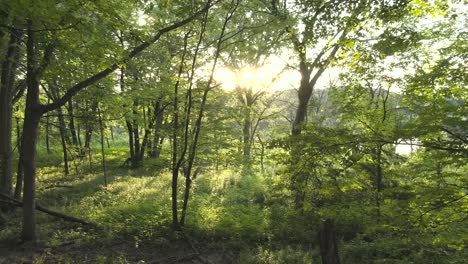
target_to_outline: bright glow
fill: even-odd
[[[397,144],[395,150],[396,153],[402,155],[407,155],[411,153],[412,153],[412,149],[410,145],[405,145]]]
[[[285,70],[287,64],[280,58],[275,56],[271,58],[261,67],[256,68],[251,66],[246,66],[239,69],[232,69],[225,66],[220,67],[215,71],[214,76],[215,80],[222,84],[222,89],[229,91],[233,90],[237,88],[252,89],[256,91],[266,90],[272,92],[280,90],[285,90],[293,88],[297,88],[300,81],[300,75],[297,71],[291,70]]]
[[[219,82],[223,84],[223,89],[230,91],[235,89],[236,85],[235,79],[236,79],[235,73],[225,67],[224,67],[217,69],[214,73],[214,79]]]
[[[402,142],[402,144],[396,144],[395,151],[395,153],[402,155],[408,155],[413,153],[417,151],[419,147],[418,144],[417,146],[418,141],[416,138],[415,140],[411,140],[408,142]]]

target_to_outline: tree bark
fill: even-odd
[[[0,192],[12,196],[13,192],[12,177],[13,179],[12,162],[12,132],[13,92],[13,88],[16,77],[16,71],[20,54],[20,49],[19,47],[22,36],[22,32],[18,30],[11,30],[8,48],[2,63],[0,86]]]
[[[180,229],[178,215],[178,186],[179,170],[184,157],[182,152],[178,158],[178,141],[179,119],[179,89],[180,81],[183,70],[185,59],[187,53],[187,49],[189,33],[186,33],[184,37],[184,46],[182,55],[181,60],[178,71],[177,80],[174,86],[173,111],[173,120],[172,143],[172,182],[171,186],[172,188],[172,224],[174,229]]]
[[[86,149],[90,149],[91,147],[92,141],[91,143],[93,131],[94,127],[95,117],[96,110],[97,112],[98,103],[97,101],[93,101],[91,105],[91,112],[89,113],[90,119],[91,120],[87,120],[86,124],[85,137],[85,142],[84,146]]]
[[[340,263],[336,238],[336,231],[334,221],[331,219],[327,219],[322,225],[319,232],[320,252],[322,260],[322,264],[338,264]]]
[[[265,148],[265,141],[264,143],[260,136],[260,135],[257,134],[257,137],[261,146],[260,158],[261,172],[263,174],[265,173],[264,164]]]
[[[36,215],[35,210],[36,206],[35,195],[36,149],[38,134],[39,123],[41,115],[39,99],[39,84],[35,67],[35,34],[33,30],[31,21],[29,21],[27,47],[27,93],[23,134],[22,153],[23,160],[22,160],[24,172],[23,209],[23,221],[21,239],[24,241],[36,241]]]
[[[67,108],[69,116],[69,126],[72,142],[73,145],[78,146],[78,139],[75,127],[74,114],[74,112],[73,101],[71,100],[68,101],[68,106]]]
[[[108,181],[106,171],[105,149],[104,146],[104,128],[102,115],[101,110],[98,106],[98,114],[100,130],[100,139],[101,147],[102,163],[103,173],[104,179],[104,183],[106,187],[108,183]]]
[[[153,141],[151,145],[149,156],[153,158],[159,158],[164,137],[163,136],[161,132],[162,127],[163,123],[164,108],[161,106],[161,102],[158,100],[155,105],[154,112],[155,110],[155,124],[153,129],[154,131],[154,136]]]
[[[132,162],[132,168],[136,168],[140,165],[141,161],[139,158],[140,151],[141,147],[140,143],[139,126],[136,116],[138,115],[138,111],[137,110],[139,103],[137,99],[135,99],[133,105],[133,118],[132,123],[133,123],[132,127],[132,131],[129,133],[133,133],[134,147],[134,152],[131,160]]]
[[[47,154],[51,154],[50,141],[50,117],[48,114],[46,118],[45,136],[45,142]]]
[[[57,111],[58,115],[59,125],[60,135],[62,148],[63,152],[64,170],[65,175],[69,174],[68,154],[67,145],[69,141],[70,140],[67,140],[68,135],[67,135],[65,122],[61,108],[58,108]]]
[[[23,179],[24,175],[22,163],[22,135],[21,137],[22,131],[20,131],[20,122],[18,116],[16,119],[16,124],[17,130],[16,128],[17,134],[17,147],[19,154],[19,159],[17,167],[17,175],[15,189],[14,194],[14,198],[17,199],[21,200],[21,197],[23,185]]]

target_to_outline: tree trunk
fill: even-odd
[[[183,205],[181,214],[180,225],[180,226],[184,226],[185,224],[186,215],[188,206],[188,202],[190,197],[190,192],[191,188],[192,180],[196,179],[197,176],[199,172],[199,170],[196,170],[193,176],[187,174],[188,172],[187,170],[185,173],[185,179],[186,179],[185,183],[185,187]]]
[[[100,137],[102,161],[103,173],[104,179],[104,183],[106,187],[108,183],[108,181],[106,171],[105,149],[104,146],[104,127],[103,123],[102,114],[100,108],[98,108],[98,114],[100,130]]]
[[[155,106],[155,124],[153,129],[154,131],[154,136],[153,141],[151,147],[149,156],[153,158],[159,158],[161,150],[162,145],[164,138],[161,132],[162,127],[163,123],[163,118],[164,110],[161,106],[161,105],[160,101],[158,101]]]
[[[208,94],[211,89],[214,74],[221,49],[221,45],[227,25],[236,9],[237,5],[230,10],[229,10],[225,18],[219,38],[218,37],[217,48],[215,54],[210,77],[205,87],[196,121],[194,125],[193,140],[191,144],[188,156],[187,165],[185,172],[186,186],[184,196],[182,217],[180,223],[181,227],[185,224],[185,220],[189,197],[192,180],[196,178],[198,171],[196,171],[192,177],[192,171],[196,157],[199,137],[200,137],[201,128],[203,118]],[[208,11],[203,18],[202,30],[196,50],[198,52],[203,36],[208,16]],[[189,124],[187,119],[185,130],[185,146],[188,147],[188,134]],[[196,60],[196,54],[192,64],[192,72],[190,82],[191,84],[193,83],[194,67]],[[189,89],[189,110],[192,106],[191,93],[191,85]],[[189,118],[190,111],[187,111],[187,118]]]
[[[50,143],[50,117],[48,114],[46,118],[45,136],[45,142],[47,154],[51,154]]]
[[[134,147],[134,152],[131,160],[132,162],[132,168],[137,168],[140,164],[141,160],[139,158],[140,151],[141,147],[140,143],[139,126],[139,125],[136,118],[138,114],[137,108],[139,104],[137,99],[135,99],[133,105],[133,118],[132,122],[133,124],[132,129],[134,130],[130,133],[133,133]]]
[[[22,133],[20,130],[20,122],[18,117],[16,118],[17,136],[17,148],[19,152],[19,159],[17,167],[17,173],[16,184],[14,194],[14,198],[20,200],[21,200],[21,197],[23,185],[23,175],[24,177],[22,162],[22,139],[21,135]]]
[[[13,175],[12,166],[12,132],[13,92],[13,88],[16,77],[16,71],[20,53],[19,45],[21,40],[22,34],[20,30],[11,30],[9,43],[5,58],[2,64],[0,86],[0,192],[10,196],[12,196],[13,187],[12,182]]]
[[[84,147],[87,149],[89,149],[91,146],[92,134],[93,130],[91,125],[89,123],[86,127],[85,136],[85,143]]]
[[[245,114],[246,116],[244,117],[243,134],[243,154],[246,161],[249,161],[251,156],[251,149],[250,134],[252,122],[251,123],[250,112],[248,109]]]
[[[65,175],[68,175],[69,173],[68,154],[67,145],[69,141],[70,140],[67,140],[68,135],[67,135],[65,122],[61,108],[58,108],[57,111],[58,116],[59,124],[60,135],[62,148],[63,152],[64,170]]]
[[[143,160],[146,149],[149,149],[148,153],[150,154],[152,151],[152,147],[156,144],[152,142],[151,137],[151,132],[156,129],[154,129],[156,122],[156,120],[160,111],[160,102],[158,101],[155,105],[155,107],[153,113],[153,117],[149,114],[150,110],[150,108],[148,108],[148,119],[149,119],[147,127],[146,127],[139,155],[139,160]]]
[[[39,100],[39,85],[35,70],[35,39],[34,32],[31,28],[31,21],[29,23],[27,46],[27,93],[23,134],[22,151],[21,151],[23,159],[22,158],[24,172],[23,209],[23,221],[21,237],[23,241],[36,241],[36,236],[35,188],[36,154],[36,148],[38,133],[39,123],[41,115]]]
[[[340,263],[336,238],[336,231],[334,221],[331,219],[327,219],[322,225],[320,229],[319,234],[320,252],[322,260],[322,264],[338,264]]]
[[[385,145],[379,144],[375,150],[374,158],[375,168],[373,183],[376,192],[375,195],[375,200],[376,212],[377,222],[379,222],[381,213],[380,212],[381,195],[382,189],[383,172],[382,167],[382,158],[383,146]]]
[[[77,130],[77,138],[79,147],[79,151],[80,159],[86,154],[84,154],[85,152],[83,148],[82,148],[81,131],[81,127],[78,123]]]
[[[74,113],[74,109],[72,100],[69,100],[68,102],[68,106],[69,122],[69,126],[72,142],[72,143],[74,146],[78,146],[78,140],[77,133],[75,128]]]
[[[187,48],[187,42],[188,34],[186,34],[184,41],[184,48],[178,74],[178,78],[175,85],[174,91],[173,108],[174,106],[173,119],[172,144],[172,200],[172,223],[174,229],[179,229],[178,212],[178,203],[177,199],[178,195],[178,183],[180,163],[178,160],[178,133],[179,125],[178,92],[180,80]],[[182,157],[179,158],[182,159]]]
[[[311,84],[310,79],[311,70],[307,66],[305,62],[301,62],[300,65],[301,80],[298,92],[298,106],[296,112],[295,118],[293,123],[292,134],[294,136],[301,134],[303,126],[306,120],[308,106],[310,98],[312,94],[315,83]]]
[[[292,129],[292,137],[298,137],[302,132],[303,127],[306,122],[307,112],[310,98],[312,94],[315,83],[310,84],[310,72],[312,71],[307,68],[306,63],[301,62],[300,65],[301,77],[301,81],[298,93],[298,105]],[[307,177],[304,172],[303,174],[297,172],[293,174],[291,184],[291,188],[293,192],[295,209],[299,209],[303,207],[303,201],[305,193],[305,182]],[[292,150],[291,152],[293,163],[297,163],[300,159],[301,155],[300,151],[300,147],[296,146]]]
[[[136,142],[135,135],[139,136],[138,135],[138,129],[137,127],[135,132],[134,124],[135,126],[136,122],[134,119],[134,117],[130,118],[127,117],[125,122],[127,127],[129,147],[130,156],[128,160],[129,161],[132,168],[138,167],[136,165],[136,158],[138,151],[137,153],[135,142]],[[125,80],[125,68],[120,68],[120,89],[123,93],[126,89]],[[132,114],[136,116],[135,109],[135,102],[134,100],[134,105],[132,110]],[[138,148],[139,150],[139,145]]]
[[[247,175],[251,173],[252,166],[251,157],[251,138],[252,119],[251,115],[252,115],[251,111],[254,101],[253,91],[250,87],[245,93],[245,99],[243,96],[242,98],[244,110],[244,114],[243,119],[244,117],[243,128],[243,174]]]
[[[261,146],[260,158],[261,172],[263,174],[265,173],[264,164],[265,148],[265,142],[263,142],[260,136],[260,135],[257,134],[257,137]]]

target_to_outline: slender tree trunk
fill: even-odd
[[[22,133],[20,130],[20,120],[17,116],[16,119],[16,130],[17,136],[16,134],[17,140],[17,148],[19,152],[19,159],[17,167],[17,175],[14,196],[15,199],[21,200],[21,197],[23,185],[23,175],[24,177],[22,162],[22,139],[21,135]]]
[[[153,144],[151,141],[151,133],[154,129],[155,124],[156,122],[157,110],[157,105],[159,105],[159,101],[155,107],[154,113],[154,117],[150,117],[150,108],[148,108],[148,120],[143,138],[142,144],[140,149],[139,158],[140,161],[143,160],[146,149],[151,149],[151,148]],[[150,154],[151,150],[147,152]]]
[[[245,114],[244,120],[243,131],[243,154],[246,161],[249,161],[251,156],[251,149],[250,134],[252,122],[251,121],[250,111],[248,109]]]
[[[74,161],[76,156],[80,156],[82,152],[79,137],[75,124],[75,112],[73,104],[73,100],[70,99],[67,104],[67,109],[69,117],[68,122],[68,127],[70,132],[72,149],[72,158]]]
[[[102,114],[100,108],[98,107],[99,122],[100,130],[100,137],[102,161],[103,173],[105,186],[107,186],[108,182],[106,171],[105,148],[104,150],[104,127],[103,123]]]
[[[245,98],[241,97],[244,104],[244,108],[243,119],[244,117],[243,126],[243,175],[247,175],[251,174],[252,170],[251,151],[251,143],[252,115],[251,111],[254,101],[253,91],[252,88],[248,88],[245,92]]]
[[[172,145],[172,223],[174,229],[179,229],[178,210],[178,188],[179,168],[180,168],[178,160],[178,133],[179,125],[178,92],[180,80],[181,76],[186,53],[187,47],[187,42],[188,34],[186,34],[184,45],[184,51],[182,56],[182,60],[179,68],[178,79],[175,85],[174,92],[173,107],[174,105],[173,114],[173,122]]]
[[[79,147],[79,151],[80,159],[85,155],[84,151],[82,147],[81,132],[81,127],[79,124],[77,127],[77,138]]]
[[[59,108],[57,109],[59,124],[59,128],[60,132],[61,142],[63,152],[64,170],[65,175],[69,175],[68,153],[67,146],[68,142],[67,137],[65,121],[63,115],[62,110],[63,109]]]
[[[72,142],[72,143],[74,146],[78,146],[78,139],[76,130],[75,125],[74,116],[74,112],[73,101],[71,100],[68,101],[68,106],[69,122],[69,126]]]
[[[181,215],[180,224],[182,226],[184,226],[187,212],[188,204],[190,196],[190,192],[191,188],[192,180],[195,180],[199,172],[199,170],[196,170],[192,178],[192,175],[187,175],[188,171],[185,172],[185,186],[184,197]]]
[[[155,158],[159,158],[161,150],[161,148],[164,138],[162,135],[161,131],[163,123],[164,111],[164,110],[161,105],[160,101],[158,101],[155,106],[155,125],[153,131],[154,129],[154,136],[151,150],[150,151],[150,157]]]
[[[111,126],[109,126],[110,133],[112,142],[114,143],[114,132],[112,124]]]
[[[257,134],[257,137],[261,146],[260,161],[261,169],[261,173],[263,174],[265,173],[264,164],[265,148],[265,144],[262,140],[260,136],[260,135]]]
[[[84,147],[87,149],[89,149],[91,147],[91,143],[93,130],[92,126],[89,123],[86,127],[85,136],[85,143]]]
[[[9,43],[5,58],[2,64],[0,86],[0,192],[12,197],[13,192],[12,177],[13,179],[12,162],[12,127],[13,97],[13,88],[16,77],[16,71],[20,53],[19,46],[22,36],[22,32],[18,30],[11,30]]]
[[[382,162],[382,157],[383,145],[379,144],[376,149],[375,157],[375,165],[374,186],[376,191],[375,198],[375,202],[377,218],[377,222],[381,221],[380,220],[380,205],[381,201],[382,181],[383,177]]]
[[[139,125],[136,118],[138,114],[137,108],[138,108],[139,103],[137,99],[134,100],[133,109],[133,122],[132,120],[133,125],[132,129],[134,144],[134,152],[132,158],[132,168],[137,168],[140,164],[141,160],[139,158],[140,151],[141,147],[140,143],[139,126]]]
[[[151,129],[145,129],[145,133],[144,134],[142,143],[138,157],[139,160],[142,161],[144,157],[144,154],[146,150],[147,146],[149,146],[149,138],[151,134]]]
[[[196,178],[197,172],[195,172],[192,178],[192,171],[196,157],[199,137],[200,137],[201,128],[203,118],[208,94],[211,89],[214,74],[221,49],[221,44],[223,40],[227,24],[231,19],[238,6],[239,2],[230,9],[226,14],[220,35],[217,42],[217,46],[211,71],[210,77],[205,87],[197,118],[194,127],[193,141],[189,151],[186,170],[185,169],[186,186],[184,196],[182,216],[180,223],[181,227],[185,224],[185,220],[191,186],[192,180]],[[208,16],[208,10],[203,18],[202,31],[196,51],[197,52],[202,39]],[[187,146],[188,142],[188,121],[186,125],[185,145]],[[194,66],[196,61],[196,57],[195,55],[192,65],[192,70],[191,79],[194,75]],[[193,79],[189,82],[192,83]],[[187,112],[188,115],[191,112]],[[191,99],[189,105],[191,104]]]
[[[95,122],[94,115],[96,113],[98,105],[98,103],[97,101],[93,101],[91,107],[91,112],[90,114],[92,115],[93,119],[86,122],[85,141],[85,148],[90,149],[91,147],[92,141],[91,143],[93,131]]]
[[[50,117],[48,114],[46,118],[45,136],[45,141],[47,154],[51,154],[50,141]]]
[[[127,120],[126,123],[128,133],[129,141],[130,161],[132,160],[135,155],[134,140],[133,126],[131,122]]]
[[[24,173],[23,208],[23,220],[21,237],[23,241],[36,241],[36,214],[35,210],[36,206],[35,195],[36,148],[40,118],[42,114],[40,110],[39,95],[39,85],[35,68],[35,34],[32,28],[31,22],[29,22],[28,30],[27,51],[27,93],[24,124],[22,139],[22,158]]]
[[[134,167],[135,160],[135,152],[136,154],[135,147],[135,141],[134,137],[135,135],[134,130],[133,123],[130,118],[126,118],[126,123],[128,135],[129,141],[128,139],[129,145],[129,149],[130,155],[129,159],[125,162],[130,161],[131,166]],[[126,89],[125,80],[125,68],[121,67],[123,68],[120,68],[120,89],[123,93]]]

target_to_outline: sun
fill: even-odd
[[[219,67],[214,73],[214,77],[217,82],[221,83],[223,89],[227,91],[231,91],[237,88],[244,89],[251,89],[254,91],[266,91],[271,92],[290,89],[296,87],[300,79],[300,74],[296,71],[285,71],[285,62],[279,63],[278,61],[270,60],[261,67],[245,66],[239,69],[233,69],[226,66]]]

